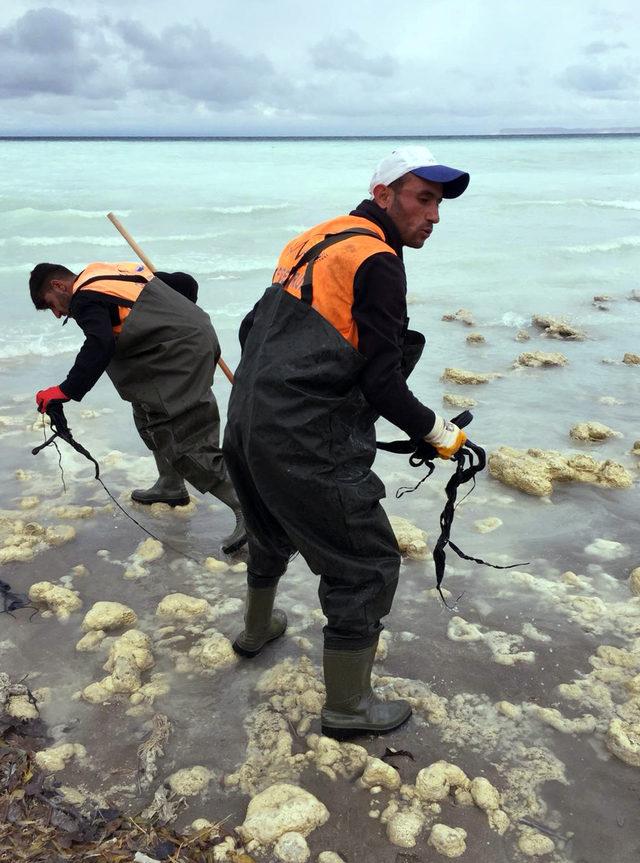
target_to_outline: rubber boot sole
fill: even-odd
[[[250,650],[241,646],[237,639],[232,643],[232,647],[235,653],[245,658],[253,658],[259,654],[263,650],[265,646],[281,637],[285,634],[287,628],[286,625],[283,631],[269,638],[258,648],[254,650]]]
[[[231,554],[238,550],[248,542],[246,534],[231,544],[221,546],[223,553],[227,554]]]
[[[407,722],[411,715],[410,714],[398,723],[391,726],[383,728],[371,726],[366,726],[366,724],[362,723],[356,727],[349,728],[339,727],[334,727],[322,724],[321,729],[323,735],[341,741],[350,739],[357,736],[370,735],[384,735],[399,728]]]
[[[131,493],[131,499],[135,502],[144,505],[152,505],[158,503],[166,504],[172,507],[179,506],[187,506],[190,502],[190,495],[178,498],[159,497],[159,498],[145,500],[135,496],[135,493]]]

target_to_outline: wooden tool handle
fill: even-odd
[[[108,212],[107,217],[146,267],[154,273],[157,269],[119,220],[112,212]],[[228,366],[220,356],[217,363],[224,374],[233,386],[234,378],[233,374]]]

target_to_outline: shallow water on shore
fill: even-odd
[[[107,379],[65,412],[74,434],[98,459],[107,488],[164,543],[161,557],[145,561],[137,548],[148,537],[112,505],[84,459],[61,444],[66,493],[53,447],[34,458],[29,451],[44,439],[33,405],[33,392],[63,379],[80,341],[73,323],[65,328],[28,308],[23,292],[28,269],[42,255],[83,265],[92,256],[127,257],[100,225],[101,210],[117,209],[166,269],[183,266],[201,278],[201,303],[213,316],[228,364],[236,367],[238,322],[261,293],[278,249],[291,233],[358,202],[363,161],[375,161],[384,142],[335,142],[315,145],[186,147],[180,160],[173,144],[150,146],[157,166],[177,166],[165,189],[157,189],[157,171],[141,171],[144,206],[124,180],[137,146],[97,145],[103,167],[122,179],[108,204],[96,193],[97,164],[81,144],[70,163],[62,158],[64,145],[49,146],[52,194],[42,203],[43,177],[2,179],[0,202],[12,221],[3,248],[0,287],[16,296],[15,321],[0,346],[0,466],[4,480],[0,502],[0,545],[18,530],[15,523],[73,527],[66,543],[35,545],[33,558],[0,565],[0,578],[22,593],[41,580],[74,588],[83,604],[65,620],[24,610],[0,617],[0,668],[42,694],[41,714],[54,744],[80,743],[87,757],[72,759],[56,778],[94,799],[136,811],[150,803],[155,791],[179,768],[201,765],[211,771],[204,791],[185,798],[177,823],[187,827],[197,816],[241,826],[250,797],[279,780],[301,785],[326,804],[331,817],[307,838],[314,860],[322,849],[340,852],[347,863],[442,860],[426,842],[436,821],[467,830],[465,860],[525,862],[517,843],[528,828],[554,839],[553,863],[632,863],[640,854],[639,769],[611,752],[611,723],[640,724],[640,598],[631,594],[628,574],[640,564],[638,463],[630,448],[640,437],[640,366],[622,363],[625,352],[639,353],[640,303],[631,298],[638,285],[633,260],[639,208],[627,193],[634,166],[630,142],[557,142],[556,161],[547,159],[550,142],[444,142],[454,164],[473,165],[470,198],[448,204],[429,249],[407,255],[411,325],[427,335],[426,351],[411,380],[415,394],[449,417],[461,410],[442,403],[445,392],[475,399],[470,437],[491,452],[502,446],[549,449],[620,462],[635,480],[627,491],[560,482],[549,497],[531,497],[484,474],[456,514],[452,537],[468,554],[516,569],[494,570],[457,559],[450,551],[445,586],[457,608],[449,612],[434,594],[433,562],[404,559],[398,590],[374,671],[384,697],[410,697],[413,719],[386,738],[358,740],[370,756],[382,756],[387,746],[413,754],[394,758],[404,788],[371,790],[318,755],[322,630],[316,579],[298,557],[281,583],[278,602],[289,613],[289,634],[254,660],[205,668],[198,650],[215,632],[231,640],[241,627],[245,578],[241,554],[217,572],[183,556],[223,559],[218,545],[231,528],[231,515],[197,492],[186,511],[159,512],[129,504],[130,490],[154,481],[154,464]],[[102,599],[120,602],[136,611],[137,628],[149,636],[155,665],[140,672],[146,695],[136,704],[123,692],[91,704],[78,695],[108,673],[103,668],[120,628],[92,652],[77,652],[85,612]],[[442,758],[457,765],[470,777],[487,777],[499,791],[511,826],[502,836],[479,807],[443,799],[440,813],[419,811],[424,824],[412,848],[391,843],[387,823],[397,814],[418,812],[410,790],[420,770]],[[387,513],[407,518],[435,542],[449,468],[444,463],[416,493],[395,499],[394,490],[421,478],[402,458],[381,453],[375,467],[387,485]],[[154,780],[140,786],[137,751],[158,711],[173,725]],[[161,621],[155,611],[163,597],[176,591],[208,601],[207,617],[188,623]],[[564,317],[587,334],[584,341],[551,340],[530,323],[533,313]],[[574,423],[602,422],[620,434],[600,443],[581,443],[568,437]],[[522,351],[562,352],[569,364],[550,368],[513,367]],[[446,366],[501,375],[485,384],[459,386],[439,380]],[[618,169],[596,174],[586,197],[580,183],[604,149]],[[253,191],[240,194],[233,176],[215,176],[215,164],[240,173]],[[229,388],[218,372],[214,388],[224,417]],[[440,320],[465,306],[476,323]],[[540,190],[539,166],[543,157],[553,170]],[[207,161],[208,187],[196,170],[215,149],[218,159]],[[389,440],[400,435],[382,421],[377,436]],[[309,185],[322,190],[322,208],[310,193]],[[467,343],[470,332],[482,333],[485,343]],[[497,518],[490,533],[475,523]],[[321,152],[324,168],[309,174]],[[522,327],[530,340],[514,340]]]
[[[25,432],[35,415],[22,389],[37,371],[31,360],[3,365],[4,391],[19,390],[1,406],[5,518],[74,526],[74,540],[42,551],[30,562],[6,563],[0,573],[19,592],[41,579],[74,587],[83,606],[66,621],[20,613],[0,618],[0,664],[15,680],[27,675],[29,688],[51,690],[40,710],[55,743],[82,743],[88,756],[57,775],[66,785],[134,812],[149,803],[155,789],[177,769],[198,764],[212,771],[206,792],[187,799],[177,823],[187,826],[196,816],[241,825],[249,796],[279,780],[297,782],[327,804],[331,818],[308,838],[312,851],[337,850],[348,860],[396,861],[401,850],[390,842],[380,816],[397,793],[382,789],[375,795],[352,780],[328,778],[312,757],[296,765],[291,757],[310,752],[307,734],[319,732],[318,716],[284,704],[278,693],[296,673],[321,679],[319,667],[322,637],[315,578],[298,558],[280,584],[279,602],[289,613],[289,634],[254,661],[206,672],[188,653],[211,627],[231,639],[241,626],[244,572],[211,572],[178,554],[222,557],[217,546],[230,525],[226,513],[198,494],[191,515],[129,507],[136,518],[164,542],[164,556],[144,565],[148,574],[138,578],[124,577],[144,533],[114,509],[83,459],[62,446],[67,492],[62,493],[57,455],[51,448],[34,459],[28,450],[42,439],[42,430]],[[637,855],[639,772],[609,753],[604,742],[610,719],[628,697],[619,668],[602,663],[595,653],[602,644],[624,648],[638,658],[640,610],[627,585],[628,572],[638,564],[637,486],[624,492],[572,484],[558,486],[550,498],[529,497],[483,474],[475,491],[457,511],[453,536],[466,552],[498,563],[522,562],[515,570],[492,570],[450,557],[445,586],[458,601],[455,613],[446,610],[433,594],[432,561],[406,561],[384,641],[385,656],[374,666],[384,693],[416,697],[411,722],[386,738],[358,740],[372,756],[381,756],[387,746],[410,751],[415,759],[395,759],[404,783],[411,785],[420,769],[442,758],[458,765],[471,777],[486,776],[501,792],[514,823],[504,837],[491,829],[482,810],[445,803],[441,816],[430,818],[467,830],[467,857],[478,861],[523,859],[516,846],[521,817],[570,841],[555,840],[554,861],[633,861]],[[170,691],[133,710],[126,695],[115,695],[101,706],[76,699],[80,690],[103,676],[109,638],[97,652],[77,653],[82,617],[95,601],[119,601],[137,611],[139,628],[152,637],[155,666],[142,679],[161,674]],[[66,410],[75,435],[101,461],[103,481],[126,506],[130,489],[153,478],[153,467],[123,406],[102,382],[85,405]],[[387,512],[408,518],[435,539],[447,468],[444,464],[420,491],[396,501],[392,490],[416,476],[396,457],[384,454],[376,464],[388,488]],[[159,636],[155,608],[164,595],[175,591],[208,599],[216,619]],[[168,715],[173,727],[155,782],[139,789],[137,751],[155,711]],[[587,685],[582,702],[563,697],[557,687],[589,676],[599,670],[612,702]],[[627,437],[581,448],[617,458],[637,473]],[[69,520],[52,512],[61,505],[95,507],[92,517]],[[590,545],[597,537],[623,544],[613,559]],[[289,677],[271,689],[259,681],[275,665]],[[412,851],[418,860],[429,859],[427,826]],[[476,520],[499,517],[502,526],[487,534],[476,531]],[[498,385],[521,387],[522,372],[512,371]],[[566,373],[564,368],[539,371],[539,380]],[[89,572],[68,577],[79,563]],[[578,574],[578,581],[562,579],[566,570]],[[539,708],[557,708],[559,715],[538,713]],[[224,402],[225,381],[216,384]],[[458,389],[474,395],[479,386]],[[15,478],[17,467],[30,477]]]

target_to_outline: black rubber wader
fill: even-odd
[[[319,598],[326,618],[325,648],[357,650],[374,644],[382,629],[381,618],[389,613],[398,581],[400,556],[395,537],[380,501],[385,495],[384,485],[371,468],[376,454],[374,422],[377,416],[363,397],[357,381],[366,359],[311,307],[275,285],[268,288],[257,307],[232,390],[223,447],[228,468],[245,513],[249,536],[248,586],[262,589],[276,584],[293,553],[299,551],[313,572],[320,576]],[[407,333],[404,370],[407,375],[423,351],[424,339],[419,333]]]
[[[218,339],[208,316],[202,309],[157,278],[153,278],[146,284],[125,321],[118,339],[115,353],[106,371],[120,396],[134,406],[134,419],[140,435],[148,447],[167,461],[177,473],[201,491],[214,493],[229,482],[219,441],[220,419],[216,401],[211,389],[216,360],[220,353]]]

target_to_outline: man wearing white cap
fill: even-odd
[[[371,469],[376,454],[374,421],[381,415],[408,434],[417,444],[422,438],[434,446],[441,458],[448,459],[466,442],[465,433],[417,400],[405,382],[423,350],[424,336],[408,329],[403,247],[421,248],[438,222],[441,198],[456,198],[467,189],[469,174],[440,164],[424,146],[399,147],[378,164],[370,184],[371,197],[350,213],[315,226],[289,242],[280,255],[272,283],[240,328],[243,352],[229,404],[224,456],[245,515],[249,536],[248,587],[244,630],[233,643],[237,654],[251,658],[286,631],[286,614],[273,607],[278,581],[296,550],[320,578],[319,596],[325,617],[323,662],[327,697],[321,716],[323,733],[336,737],[392,731],[412,714],[408,703],[401,700],[381,702],[372,691],[370,677],[383,618],[390,611],[401,564],[397,543],[381,503],[385,487]]]

